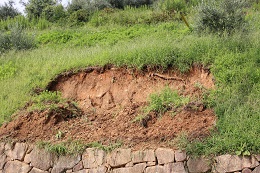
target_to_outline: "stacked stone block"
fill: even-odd
[[[70,156],[57,156],[42,149],[23,143],[17,143],[13,144],[7,143],[0,143],[0,173],[68,173],[72,172],[79,173],[200,173],[207,172],[222,173],[226,172],[243,173],[260,173],[260,168],[259,164],[260,160],[260,155],[254,155],[245,157],[233,155],[224,155],[209,159],[204,157],[193,158],[186,155],[185,151],[175,150],[177,151],[167,148],[158,148],[155,150],[147,149],[149,150],[133,151],[130,149],[117,149],[109,153],[99,149],[93,148],[87,148],[84,153]]]

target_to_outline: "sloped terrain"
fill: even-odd
[[[203,92],[209,89],[214,89],[214,83],[208,69],[200,67],[193,67],[187,74],[179,74],[173,69],[162,70],[161,68],[138,70],[124,67],[118,68],[111,66],[100,67],[92,67],[84,69],[78,72],[69,72],[61,74],[54,79],[46,88],[50,91],[61,91],[62,97],[78,102],[78,109],[69,103],[67,107],[61,105],[55,110],[33,111],[34,112],[21,111],[18,115],[12,122],[3,125],[0,129],[0,136],[3,138],[14,138],[20,141],[28,141],[33,142],[41,140],[49,140],[53,142],[64,141],[70,139],[83,141],[87,143],[98,141],[107,144],[117,142],[121,142],[128,147],[139,148],[150,148],[169,145],[169,142],[182,132],[187,133],[190,138],[201,138],[209,135],[210,130],[214,127],[216,120],[213,110],[209,109],[203,104],[202,99]],[[155,112],[149,113],[145,118],[140,121],[135,121],[143,112],[144,107],[149,104],[148,99],[151,94],[160,92],[164,87],[168,87],[172,90],[177,90],[179,95],[189,97],[189,103],[177,108],[166,111],[162,116]],[[62,134],[57,138],[58,132]]]

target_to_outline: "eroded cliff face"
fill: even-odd
[[[56,105],[56,109],[49,109],[38,111],[21,111],[12,122],[4,125],[0,128],[0,134],[1,138],[11,138],[21,141],[26,141],[35,142],[41,140],[54,142],[58,142],[70,140],[80,140],[87,143],[98,141],[106,145],[111,143],[120,141],[126,146],[130,146],[137,149],[142,148],[153,148],[169,146],[169,142],[181,133],[185,132],[190,139],[195,138],[202,138],[209,135],[210,130],[214,128],[216,118],[213,111],[204,105],[202,97],[209,90],[214,88],[214,83],[211,75],[208,70],[198,67],[193,67],[188,73],[184,74],[177,73],[174,69],[152,69],[140,70],[125,68],[116,68],[111,66],[101,67],[92,67],[84,69],[78,72],[70,72],[64,73],[58,76],[48,85],[47,89],[54,92],[59,90],[64,98],[77,102],[78,106],[76,109],[69,101],[66,105]],[[159,115],[156,111],[148,113],[145,118],[140,121],[135,121],[140,115],[144,113],[143,108],[149,104],[149,98],[151,94],[158,93],[162,91],[166,87],[173,91],[176,91],[180,96],[189,98],[190,101],[180,106],[170,105],[164,113]],[[58,138],[56,136],[58,132],[62,132],[62,137]]]

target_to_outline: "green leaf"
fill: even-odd
[[[243,156],[250,156],[251,155],[249,151],[247,150],[243,152]]]
[[[235,154],[239,156],[240,155],[242,154],[242,151],[236,151]]]

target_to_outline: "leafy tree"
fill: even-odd
[[[0,7],[0,20],[6,20],[8,18],[13,18],[18,15],[20,14],[17,9],[16,10],[13,6],[14,2],[10,0],[7,4],[6,2],[5,5],[1,6]]]
[[[48,6],[43,10],[42,15],[45,19],[51,22],[60,21],[58,20],[63,19],[67,17],[66,11],[65,11],[64,7],[60,4],[53,6]]]
[[[55,6],[59,3],[55,0],[29,0],[28,3],[23,3],[25,6],[25,10],[29,19],[44,17],[43,15],[47,12],[53,13],[53,9],[52,6]]]
[[[74,24],[78,24],[82,22],[87,22],[92,14],[98,10],[101,10],[107,7],[111,7],[110,3],[107,2],[107,0],[72,0],[72,2],[68,4],[68,12],[70,16],[69,18],[70,22]]]
[[[85,10],[90,12],[90,13],[95,11],[97,10],[101,10],[107,7],[111,7],[110,3],[106,0],[72,0],[72,2],[68,4],[68,12],[71,13],[72,13],[79,10]]]

